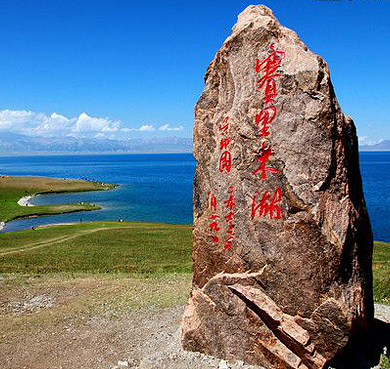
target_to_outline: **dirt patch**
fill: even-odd
[[[163,369],[199,369],[216,368],[221,369],[256,368],[240,362],[231,363],[205,355],[182,350],[180,343],[180,324],[185,302],[190,289],[191,275],[182,275],[140,280],[128,278],[120,276],[63,276],[26,278],[16,277],[2,277],[0,283],[0,369],[116,369],[123,368],[146,369],[156,368]],[[381,306],[377,312],[384,319],[390,318],[389,307]]]
[[[189,290],[191,278],[188,274],[151,279],[139,280],[118,276],[43,277],[31,278],[4,278],[0,280],[0,367],[4,369],[66,369],[70,368],[79,369],[150,368],[235,368],[254,368],[239,362],[232,364],[203,354],[187,352],[181,349],[179,329],[182,315]]]
[[[13,307],[13,311],[15,315],[19,315],[23,314],[27,312],[34,312],[41,309],[54,307],[53,306],[53,299],[50,297],[44,295],[41,295],[33,297],[32,298],[26,301],[21,303],[19,302],[14,304]]]

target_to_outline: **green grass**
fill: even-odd
[[[388,357],[386,355],[382,354],[381,356],[380,363],[380,368],[383,369],[390,369],[390,361]]]
[[[122,223],[94,223],[92,224],[81,224],[0,234],[0,273],[42,274],[65,273],[125,273],[137,276],[151,276],[169,273],[191,273],[191,228],[183,226],[172,226],[152,224]],[[65,178],[22,176],[10,176],[0,175],[0,221],[7,221],[21,217],[45,215],[99,209],[99,207],[87,204],[25,207],[16,204],[21,197],[41,193],[52,193],[103,190],[114,188],[115,184]]]
[[[80,205],[78,204],[28,207],[16,204],[20,198],[37,194],[54,193],[105,190],[110,189],[116,186],[115,184],[106,183],[76,179],[29,176],[16,176],[0,175],[0,221],[5,222],[15,219],[33,216],[38,216],[85,211],[98,210],[100,207],[87,204]]]
[[[390,243],[387,243],[378,241],[374,243],[373,268],[373,273],[374,281],[373,285],[374,299],[376,303],[390,304]]]
[[[106,223],[80,224],[0,234],[0,274],[18,273],[27,275],[36,274],[75,273],[111,273],[115,274],[122,273],[138,277],[156,276],[172,273],[191,273],[191,227],[156,224],[128,223]],[[376,303],[390,304],[390,244],[383,242],[375,242],[373,259],[374,293],[374,299]]]
[[[51,273],[127,273],[138,277],[153,276],[170,273],[190,273],[192,264],[191,257],[191,228],[187,226],[174,226],[154,224],[124,223],[93,223],[64,226],[10,233],[0,234],[0,273],[46,274]]]

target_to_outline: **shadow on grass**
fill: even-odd
[[[329,369],[370,369],[375,367],[380,363],[381,355],[385,352],[388,356],[390,353],[390,324],[377,319],[374,320],[371,330],[363,332],[358,336],[331,362],[325,367]],[[384,369],[388,368],[388,366],[380,366]]]

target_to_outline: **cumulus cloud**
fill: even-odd
[[[72,128],[72,132],[82,133],[105,132],[117,132],[120,128],[121,122],[117,121],[111,121],[107,118],[99,118],[91,117],[83,112],[77,119],[75,123]]]
[[[57,113],[53,113],[49,116],[44,114],[31,111],[22,111],[4,110],[0,112],[0,131],[7,131],[32,136],[54,137],[69,136],[81,137],[88,136],[92,133],[110,133],[120,131],[121,121],[112,121],[107,118],[99,118],[91,117],[85,113],[80,114],[78,118],[69,118]]]
[[[151,125],[143,125],[137,130],[142,131],[153,131],[156,129]]]
[[[45,115],[43,114],[22,110],[24,111],[15,111],[6,109],[6,110],[0,111],[0,131],[14,131],[18,133],[25,131],[34,127],[34,121],[38,124],[42,124],[45,120]]]
[[[39,117],[30,120],[31,124],[35,121],[37,125],[34,127],[32,126],[23,132],[24,134],[36,136],[60,136],[64,134],[68,134],[72,129],[74,122],[62,115],[56,113],[52,113],[49,117],[39,113]]]
[[[22,134],[29,136],[54,137],[59,137],[70,136],[78,138],[86,137],[105,138],[123,138],[134,132],[152,132],[156,130],[155,126],[150,124],[141,125],[136,128],[122,127],[122,121],[114,121],[108,118],[93,117],[84,112],[77,117],[70,118],[55,112],[50,115],[24,110],[19,111],[9,110],[2,110],[0,113],[0,131],[7,131]],[[160,127],[158,131],[183,131],[183,127],[170,127],[168,123]]]
[[[184,129],[184,127],[183,126],[175,127],[170,127],[169,123],[159,127],[159,130],[162,131],[183,131]]]

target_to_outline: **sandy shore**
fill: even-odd
[[[29,203],[29,200],[33,198],[35,196],[26,196],[22,197],[18,202],[17,201],[18,205],[23,206],[34,206],[33,204]]]

